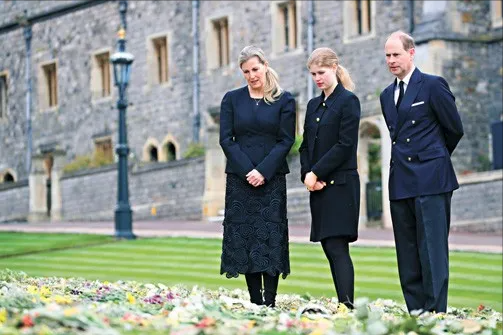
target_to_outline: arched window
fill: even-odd
[[[154,146],[152,146],[149,151],[149,160],[155,162],[159,161],[158,160],[158,151],[156,147]]]
[[[149,137],[146,141],[143,147],[142,152],[142,161],[147,162],[157,162],[161,159],[160,155],[159,148],[161,148],[158,141],[154,138],[153,137]]]
[[[7,172],[3,177],[3,182],[5,183],[14,182],[14,178],[13,175]]]
[[[176,160],[176,149],[175,145],[171,142],[167,142],[165,146],[167,161],[172,161]]]
[[[162,143],[160,147],[159,145],[160,150],[159,155],[160,155],[159,160],[168,162],[177,160],[179,157],[179,145],[175,138],[174,138],[172,134],[167,134],[162,141]]]

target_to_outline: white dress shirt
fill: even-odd
[[[404,95],[406,91],[412,74],[414,71],[416,67],[413,64],[411,71],[404,77],[402,81],[404,82]],[[399,85],[400,79],[396,78],[396,83],[394,92],[394,96],[395,106],[397,102],[399,95]]]

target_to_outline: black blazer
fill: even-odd
[[[335,184],[338,178],[345,178],[341,171],[357,170],[357,149],[359,125],[361,111],[359,99],[351,92],[347,90],[339,83],[327,101],[327,108],[320,116],[316,116],[316,111],[324,99],[324,94],[310,100],[307,106],[303,140],[299,150],[301,163],[301,179],[303,183],[306,173],[311,171],[315,173],[320,181],[324,181],[330,184],[333,179]]]
[[[381,109],[389,130],[392,142],[389,183],[389,194],[390,200],[404,199],[424,195],[430,195],[450,192],[459,187],[450,157],[463,135],[463,126],[455,102],[455,98],[451,92],[446,81],[441,77],[425,74],[416,68],[413,72],[398,111],[395,106],[394,97],[395,81],[380,94]]]
[[[220,119],[220,144],[227,159],[225,173],[234,173],[245,180],[247,173],[254,169],[260,172],[267,181],[277,174],[285,174],[290,173],[286,159],[295,139],[295,129],[296,115],[295,100],[289,92],[284,91],[278,100],[268,105],[263,99],[256,106],[256,101],[250,97],[247,85],[246,86],[226,93],[221,102]]]

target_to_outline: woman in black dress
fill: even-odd
[[[348,243],[356,241],[358,234],[360,183],[357,168],[357,151],[360,110],[359,99],[351,91],[354,85],[346,69],[341,66],[335,52],[328,48],[317,48],[309,57],[307,65],[313,79],[321,91],[321,95],[310,100],[307,106],[304,129],[303,141],[300,147],[301,173],[302,181],[310,192],[310,203],[312,220],[310,241],[320,242],[330,265],[332,275],[339,301],[352,309],[354,298],[354,271]]]
[[[226,171],[226,186],[223,240],[220,272],[230,278],[245,274],[251,302],[274,307],[280,273],[285,278],[290,272],[288,242],[288,225],[286,209],[286,180],[285,175],[290,172],[285,158],[294,142],[295,132],[295,101],[291,94],[280,88],[277,74],[270,68],[262,50],[254,46],[246,46],[239,55],[239,65],[247,82],[246,86],[227,92],[221,101],[220,124],[220,144],[227,158]]]

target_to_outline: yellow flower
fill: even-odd
[[[311,335],[320,335],[324,334],[324,331],[322,329],[318,328],[316,329],[310,333],[308,334]]]
[[[146,319],[142,319],[140,322],[141,326],[145,327],[149,327],[151,323],[152,322]]]
[[[64,313],[64,315],[68,317],[71,316],[75,315],[79,313],[79,310],[77,308],[73,307],[71,308],[65,309],[63,313]]]
[[[54,302],[56,302],[58,304],[68,304],[72,303],[72,300],[67,297],[59,295],[57,295],[53,297]]]
[[[49,288],[45,286],[42,286],[40,290],[40,295],[43,296],[47,297],[51,295],[51,292]]]
[[[247,325],[248,330],[249,329],[252,329],[254,326],[256,322],[255,320],[250,320]]]
[[[349,308],[344,304],[343,303],[339,303],[337,307],[337,313],[346,314],[349,312]]]
[[[312,320],[310,319],[306,316],[302,316],[300,319],[301,322],[306,323],[308,323]]]
[[[27,287],[27,292],[31,294],[38,294],[39,290],[38,291],[38,287],[31,285]]]
[[[3,309],[0,309],[0,324],[4,323],[7,319],[7,310],[5,308],[1,308]]]
[[[126,297],[129,303],[131,304],[135,304],[136,302],[136,300],[134,296],[129,292],[127,292]]]

